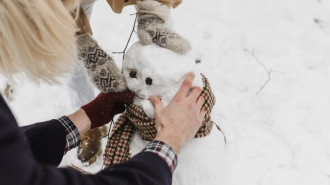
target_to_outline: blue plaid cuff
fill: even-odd
[[[80,134],[78,130],[71,120],[66,116],[64,116],[58,119],[58,121],[60,121],[65,129],[66,135],[66,144],[65,148],[64,153],[65,154],[72,149],[78,146],[79,146],[80,142]]]
[[[177,156],[171,147],[167,144],[161,141],[158,141],[157,140],[150,142],[143,150],[142,152],[152,152],[157,154],[165,160],[169,166],[172,173],[175,169],[177,165]]]

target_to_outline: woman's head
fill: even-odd
[[[69,70],[68,66],[73,65],[76,53],[75,38],[75,31],[77,30],[74,20],[69,12],[74,11],[79,5],[79,0],[0,0],[0,72],[10,79],[12,79],[12,75],[17,72],[23,72],[31,79],[35,81],[57,82],[56,78]]]

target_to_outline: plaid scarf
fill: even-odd
[[[105,149],[104,160],[104,165],[108,166],[121,163],[127,161],[130,157],[129,149],[129,145],[134,134],[136,130],[140,136],[143,140],[150,141],[154,140],[156,136],[157,132],[155,126],[155,120],[148,117],[147,116],[141,107],[131,104],[122,115],[118,118],[113,127]],[[199,138],[207,136],[211,131],[213,124],[211,117],[211,112],[215,103],[215,98],[208,81],[206,77],[203,74],[202,76],[204,87],[200,95],[206,99],[201,109],[208,110],[204,118],[202,125],[196,134],[194,138]]]

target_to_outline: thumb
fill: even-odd
[[[166,40],[166,44],[163,45],[163,47],[167,48],[180,54],[184,54],[191,50],[191,46],[188,40],[187,40],[179,35],[180,34],[174,33],[172,32],[168,30],[168,31],[170,34],[175,36],[173,38],[169,38]]]
[[[143,45],[147,45],[151,44],[153,39],[151,35],[146,31],[141,29],[138,29],[138,36],[139,40]]]
[[[164,106],[161,100],[155,96],[150,96],[149,99],[155,110],[156,113],[156,110],[159,110],[164,108]]]
[[[109,92],[110,95],[110,93],[113,94],[114,98],[114,101],[117,102],[132,102],[134,97],[135,97],[135,96],[134,92],[127,90],[128,91],[120,92],[111,92],[113,93]]]
[[[115,103],[111,112],[111,114],[115,115],[118,114],[122,113],[126,110],[125,103],[120,102],[116,102],[118,103]]]

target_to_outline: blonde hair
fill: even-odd
[[[70,70],[70,66],[75,64],[74,59],[76,55],[76,43],[75,33],[77,29],[74,20],[69,12],[76,10],[79,5],[79,0],[0,0],[0,72],[4,74],[7,78],[13,80],[13,75],[17,72],[23,72],[31,79],[36,82],[44,81],[50,83],[58,83],[58,78]]]

